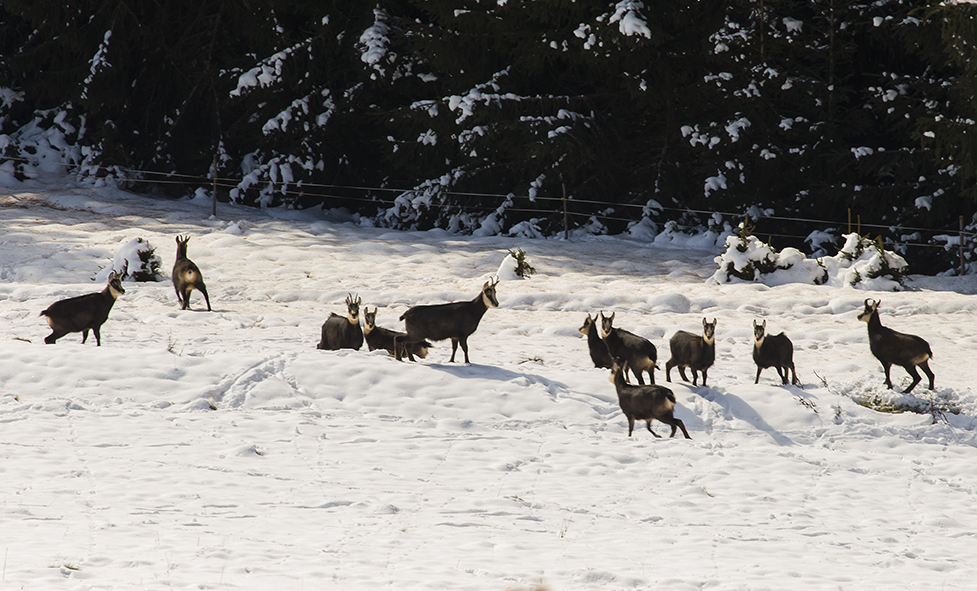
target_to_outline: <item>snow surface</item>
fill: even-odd
[[[408,233],[356,226],[331,213],[221,207],[214,219],[205,200],[157,201],[112,189],[21,187],[0,192],[0,525],[3,559],[0,590],[324,589],[579,590],[660,589],[969,589],[976,579],[977,493],[975,279],[914,277],[910,291],[894,293],[815,285],[708,284],[718,250],[694,250],[672,237],[668,247],[626,238],[595,237],[570,241],[458,236],[439,231]],[[641,428],[630,439],[607,370],[594,369],[579,328],[587,313],[616,312],[615,324],[653,340],[663,367],[669,338],[678,329],[698,332],[703,317],[717,318],[717,359],[705,388],[672,381],[677,413],[694,439],[657,439]],[[421,363],[397,362],[381,352],[315,350],[321,324],[352,292],[379,309],[378,325],[401,329],[399,317],[409,306],[472,298],[512,248],[523,248],[537,275],[498,284],[500,308],[489,310],[470,341],[472,365],[447,363],[450,343],[439,342]],[[148,239],[170,268],[177,234],[190,234],[189,255],[202,269],[215,311],[208,313],[195,291],[191,310],[180,311],[171,283],[128,283],[102,330],[103,346],[82,345],[76,332],[46,347],[47,325],[37,314],[55,300],[103,289],[94,279],[134,237]],[[898,399],[909,379],[894,367],[895,394],[884,390],[880,365],[869,353],[865,325],[855,319],[866,297],[881,299],[882,324],[927,338],[935,352],[936,394],[962,412],[935,422],[930,414],[885,414],[855,404],[854,399]],[[791,337],[802,388],[778,385],[772,368],[754,385],[751,323],[758,318]],[[921,383],[914,395],[932,397]]]

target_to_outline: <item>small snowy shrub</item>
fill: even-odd
[[[155,253],[155,248],[148,241],[141,238],[136,238],[131,240],[117,252],[113,261],[112,270],[118,273],[122,273],[122,279],[140,282],[159,281],[163,279],[161,272],[162,259]]]
[[[498,272],[499,278],[503,280],[527,279],[537,272],[526,260],[526,254],[520,247],[514,250],[509,250],[507,255],[503,260]]]
[[[903,287],[908,264],[903,257],[882,248],[881,239],[871,240],[856,233],[843,235],[846,241],[839,253],[833,257],[825,257],[824,261],[831,276],[831,285],[861,287],[866,289],[896,291]]]

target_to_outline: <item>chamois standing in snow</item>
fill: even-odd
[[[792,357],[793,353],[792,343],[783,332],[777,335],[765,335],[766,319],[761,326],[754,319],[753,324],[755,340],[753,351],[753,358],[757,366],[757,370],[755,384],[758,384],[761,371],[766,368],[771,367],[775,368],[782,380],[783,386],[788,384],[788,369],[792,374],[791,385],[799,385]]]
[[[590,356],[596,368],[611,368],[613,361],[607,349],[607,346],[601,338],[599,332],[599,328],[595,326],[595,320],[589,313],[583,324],[578,330],[587,337],[588,345]]]
[[[922,380],[915,366],[920,366],[929,379],[929,390],[934,389],[935,377],[928,364],[933,355],[929,343],[920,337],[898,332],[882,325],[879,318],[878,309],[880,302],[866,299],[864,303],[864,311],[857,316],[858,320],[866,322],[869,336],[870,351],[881,362],[884,369],[886,387],[892,390],[893,386],[890,377],[890,369],[892,365],[898,365],[904,368],[912,378],[912,382],[904,393],[909,393]]]
[[[87,341],[89,330],[93,332],[98,346],[100,346],[100,328],[108,318],[109,313],[117,298],[126,292],[121,283],[121,273],[110,272],[106,288],[102,291],[57,301],[39,314],[45,317],[53,332],[44,341],[48,344],[55,344],[58,339],[71,332],[83,332],[82,345]]]
[[[378,309],[375,307],[372,313],[367,306],[364,310],[364,323],[363,330],[366,342],[370,351],[381,349],[387,350],[389,354],[399,359],[405,355],[413,362],[415,355],[421,358],[425,358],[431,345],[428,341],[410,342],[406,332],[401,332],[377,326],[375,320]]]
[[[703,386],[706,386],[708,368],[715,362],[715,329],[718,322],[715,318],[711,324],[703,318],[703,332],[701,336],[684,331],[677,331],[670,340],[670,347],[671,357],[666,364],[666,380],[670,382],[670,371],[672,367],[678,367],[682,380],[688,382],[684,369],[686,367],[691,369],[693,377],[693,386],[697,386],[697,371],[702,371]]]
[[[436,341],[451,339],[453,351],[449,362],[454,362],[457,348],[460,343],[464,353],[465,363],[470,363],[469,359],[467,338],[475,332],[482,317],[489,308],[499,306],[496,290],[499,279],[492,281],[485,281],[481,291],[473,300],[431,305],[416,306],[409,309],[399,318],[405,322],[409,341],[421,341],[425,340]]]
[[[629,369],[633,372],[639,384],[644,385],[642,373],[646,371],[649,375],[650,383],[655,384],[654,372],[657,359],[657,351],[654,345],[648,340],[623,329],[613,327],[613,322],[616,312],[607,317],[600,311],[600,331],[601,337],[611,357],[624,359],[626,363],[624,370],[625,379]]]
[[[321,330],[321,339],[316,349],[327,350],[352,349],[359,350],[364,342],[363,332],[359,323],[359,307],[362,299],[349,294],[346,300],[347,313],[346,317],[331,313],[323,324]]]
[[[656,438],[660,436],[651,429],[651,420],[657,420],[671,426],[671,433],[670,437],[674,437],[677,429],[681,429],[686,439],[691,439],[682,421],[674,416],[673,412],[676,400],[671,390],[662,386],[652,385],[631,385],[626,382],[623,375],[627,362],[619,357],[612,361],[611,380],[617,390],[620,406],[628,421],[629,430],[627,435],[632,436],[635,420],[645,420],[648,429]]]
[[[196,264],[187,257],[187,246],[190,236],[176,236],[177,249],[176,258],[172,273],[172,281],[182,309],[188,309],[190,305],[190,294],[193,289],[200,291],[206,300],[208,312],[212,310],[207,290],[203,280],[202,274]]]

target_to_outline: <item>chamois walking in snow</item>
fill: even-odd
[[[657,351],[654,345],[646,339],[623,329],[613,327],[613,322],[616,312],[607,317],[600,311],[600,335],[611,357],[624,359],[626,363],[624,370],[625,379],[629,369],[633,372],[639,384],[644,385],[642,374],[645,370],[649,374],[650,384],[655,384],[654,371],[657,366]]]
[[[595,320],[589,313],[583,324],[578,330],[587,337],[588,345],[590,356],[596,368],[611,368],[612,364],[612,360],[605,344],[599,333],[599,328],[595,326]]]
[[[45,317],[53,332],[44,341],[48,344],[55,344],[58,339],[71,332],[83,332],[82,345],[87,341],[89,330],[93,332],[98,346],[100,346],[100,328],[107,318],[117,298],[126,292],[121,283],[121,273],[110,272],[106,288],[102,291],[57,301],[39,314]]]
[[[363,332],[359,323],[359,307],[362,299],[349,294],[346,300],[347,310],[347,316],[340,316],[332,312],[323,324],[321,330],[321,339],[316,349],[327,350],[352,349],[359,350],[364,342]]]
[[[375,320],[377,311],[377,307],[371,312],[367,306],[364,310],[364,322],[363,331],[367,345],[370,351],[381,349],[387,350],[389,354],[399,359],[405,355],[414,362],[414,355],[424,359],[427,355],[428,350],[432,345],[428,341],[410,342],[407,333],[376,326]]]
[[[703,332],[701,336],[684,331],[677,331],[670,340],[670,347],[671,357],[666,364],[666,380],[670,382],[670,371],[672,367],[678,367],[682,380],[688,382],[684,369],[687,367],[691,369],[693,377],[693,386],[697,386],[697,371],[701,371],[703,380],[703,386],[706,386],[708,368],[715,362],[715,330],[717,323],[716,318],[710,324],[703,318]]]
[[[881,362],[884,369],[886,387],[892,390],[893,386],[890,377],[890,369],[893,364],[903,367],[912,378],[912,382],[904,393],[909,393],[922,380],[915,366],[920,366],[929,379],[929,390],[934,389],[935,377],[928,364],[933,355],[929,344],[920,337],[898,332],[882,325],[879,318],[878,309],[880,302],[866,299],[864,305],[864,311],[857,316],[858,320],[866,322],[869,336],[870,351]]]
[[[611,377],[610,381],[614,384],[617,391],[621,409],[628,421],[629,430],[627,435],[632,436],[635,420],[645,420],[648,429],[656,438],[660,436],[651,429],[651,420],[657,420],[671,426],[671,433],[670,437],[674,437],[677,429],[681,429],[686,439],[691,439],[682,421],[674,417],[673,413],[676,400],[671,390],[662,386],[652,385],[631,385],[626,382],[623,376],[627,362],[619,357],[612,361]]]
[[[499,306],[495,288],[500,280],[497,278],[493,281],[486,281],[480,293],[473,300],[431,305],[416,306],[409,309],[399,318],[405,322],[409,341],[421,341],[425,340],[436,341],[451,339],[453,351],[449,362],[454,362],[457,348],[460,343],[464,353],[465,363],[470,363],[469,359],[467,339],[476,330],[481,319],[489,308]]]
[[[765,335],[766,319],[761,326],[754,320],[753,325],[755,340],[753,351],[753,358],[757,366],[757,370],[755,384],[758,384],[761,371],[766,368],[771,367],[775,368],[782,380],[783,386],[788,384],[788,369],[792,374],[791,385],[799,385],[792,357],[793,349],[792,343],[783,332],[777,335]]]
[[[207,290],[203,280],[202,274],[196,264],[187,257],[187,246],[190,236],[176,236],[177,250],[175,263],[172,272],[172,281],[182,309],[190,309],[190,294],[193,289],[200,291],[206,300],[208,312],[212,310]]]

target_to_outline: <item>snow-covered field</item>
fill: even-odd
[[[895,293],[810,285],[708,284],[717,251],[657,247],[620,238],[533,241],[368,229],[308,212],[259,211],[222,205],[215,220],[206,201],[163,202],[108,189],[46,187],[0,191],[0,591],[19,589],[446,589],[457,590],[782,589],[972,589],[977,582],[976,293],[975,279],[915,277],[910,291]],[[691,439],[655,439],[641,425],[630,439],[607,370],[594,369],[578,328],[588,313],[616,312],[616,324],[653,340],[663,367],[675,330],[700,331],[703,317],[718,319],[717,359],[705,387],[671,383]],[[497,286],[501,307],[489,311],[470,341],[472,365],[449,364],[450,343],[441,341],[421,363],[397,362],[381,352],[315,350],[321,324],[330,312],[343,313],[350,292],[378,309],[377,324],[402,330],[398,317],[410,306],[473,298],[510,248],[522,247],[539,273],[528,280],[504,280]],[[74,333],[47,347],[48,326],[38,314],[55,300],[103,289],[105,268],[128,241],[140,236],[156,247],[168,275],[179,234],[190,234],[189,255],[203,271],[215,311],[194,291],[193,310],[180,311],[171,283],[128,283],[102,330],[102,348]],[[888,394],[858,315],[866,297],[880,298],[882,324],[927,338],[934,350],[935,394],[919,385],[912,400]],[[781,386],[772,368],[754,385],[751,323],[758,318],[792,338],[802,388]],[[853,402],[875,398],[886,404],[937,402],[961,411],[935,422],[931,414],[874,412]],[[892,369],[898,392],[909,382],[903,369]]]

